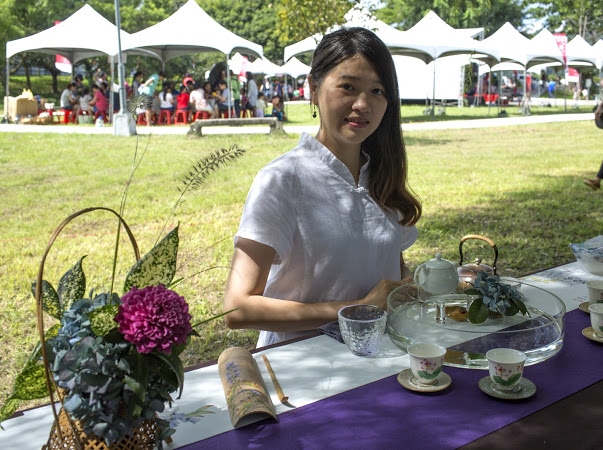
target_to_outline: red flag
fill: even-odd
[[[62,72],[71,73],[72,71],[72,65],[70,61],[66,58],[60,55],[56,55],[55,63],[55,67]],[[59,24],[61,22],[59,21],[55,21],[55,25]]]
[[[567,67],[566,49],[567,43],[567,36],[563,33],[555,33],[554,35],[558,46],[561,52],[563,57],[564,63]]]

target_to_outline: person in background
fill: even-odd
[[[92,86],[93,93],[92,98],[89,103],[89,105],[94,107],[94,111],[104,115],[104,117],[107,117],[108,102],[106,97],[101,87],[96,84]]]
[[[76,117],[79,113],[80,108],[79,103],[79,96],[75,95],[76,83],[74,82],[70,82],[62,93],[60,99],[60,105],[61,109],[68,111],[73,111],[73,116]]]
[[[160,103],[160,110],[167,111],[173,115],[175,108],[175,100],[172,93],[172,84],[168,82],[163,83],[163,87],[161,92],[158,96]]]
[[[177,97],[177,110],[181,110],[186,112],[186,121],[188,122],[190,118],[190,109],[191,111],[190,102],[190,94],[188,90],[185,86],[181,86],[181,91]]]
[[[273,117],[277,117],[279,121],[284,121],[284,104],[279,96],[274,96],[271,102],[272,102],[273,107],[272,114]]]
[[[248,99],[246,108],[251,111],[251,115],[253,116],[255,115],[256,105],[258,98],[258,89],[256,81],[255,81],[251,72],[247,72],[246,76],[248,81],[247,82],[247,97]]]
[[[132,79],[132,89],[133,95],[139,95],[139,90],[142,84],[142,72],[138,71],[136,71],[133,76]]]
[[[156,74],[152,74],[146,82],[141,85],[140,93],[145,96],[144,97],[141,102],[145,105],[145,109],[146,121],[148,127],[151,123],[153,96],[160,82],[163,82],[166,76],[164,72],[160,72]]]
[[[228,112],[228,105],[233,105],[232,97],[227,86],[226,81],[220,80],[218,83],[220,93],[215,94],[218,101],[218,107],[219,111],[224,112]]]
[[[407,185],[408,167],[400,120],[400,102],[393,58],[384,43],[372,32],[363,28],[343,28],[324,36],[315,51],[310,76],[313,106],[319,110],[320,126],[316,137],[303,133],[296,147],[265,166],[256,176],[249,191],[239,227],[234,240],[234,252],[224,295],[223,311],[234,310],[223,318],[230,329],[261,329],[258,347],[301,336],[337,319],[337,313],[342,307],[355,304],[371,304],[385,309],[387,296],[395,288],[412,279],[412,273],[406,265],[402,254],[417,240],[418,232],[415,226],[421,215],[421,204]]]
[[[258,93],[258,98],[256,103],[255,114],[256,117],[264,117],[265,115],[265,110],[266,106],[265,97],[264,93]]]
[[[231,80],[231,93],[232,97],[236,115],[235,117],[240,117],[241,104],[240,99],[241,101],[241,85],[239,80],[237,76],[230,70]]]
[[[240,94],[241,92],[240,109],[241,111],[246,110],[248,109],[247,104],[248,106],[248,100],[247,93],[245,88],[241,88]]]
[[[594,179],[587,179],[583,180],[584,184],[596,190],[600,189],[601,185],[601,181],[603,178],[603,162],[602,162],[598,172]]]
[[[194,89],[190,95],[190,102],[194,108],[195,112],[198,111],[203,111],[208,112],[212,119],[217,116],[217,112],[215,108],[209,105],[208,101],[206,97],[206,91],[203,87],[201,81],[195,81],[194,85]],[[206,85],[210,85],[210,83],[206,83]]]
[[[93,110],[93,108],[90,104],[92,97],[88,88],[84,88],[82,95],[79,100],[80,104],[80,111],[85,114],[92,114]]]

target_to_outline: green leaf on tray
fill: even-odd
[[[11,396],[12,398],[24,400],[29,400],[43,398],[48,395],[45,376],[44,367],[43,365],[32,365],[25,368],[16,378],[13,394]]]
[[[110,332],[118,326],[114,319],[119,309],[119,305],[106,305],[89,312],[89,318],[92,330],[98,337],[105,337]]]
[[[471,323],[476,324],[483,323],[487,319],[488,315],[488,310],[487,306],[482,299],[475,299],[471,304],[468,311],[468,317]]]
[[[17,409],[20,403],[20,400],[15,398],[9,397],[4,404],[0,410],[0,425],[0,429],[5,430],[1,425],[1,423],[11,417]]]
[[[58,295],[63,309],[66,310],[76,301],[84,297],[86,288],[86,278],[82,266],[82,262],[86,255],[84,255],[78,262],[61,277],[58,286]]]
[[[51,283],[43,279],[42,284],[42,306],[43,310],[53,317],[60,321],[64,310],[60,303],[59,296],[54,288]],[[36,287],[37,285],[37,281],[33,281],[31,289],[32,289],[32,294],[35,298]]]
[[[148,286],[156,286],[161,284],[165,286],[169,285],[173,279],[176,271],[177,254],[179,241],[178,234],[178,230],[179,226],[177,226],[160,241],[154,248],[135,263],[126,277],[123,290],[125,294],[134,286],[141,288]]]

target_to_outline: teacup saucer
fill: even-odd
[[[591,327],[587,327],[582,330],[582,335],[591,340],[596,342],[603,343],[603,338],[602,338],[595,334],[594,329]]]
[[[514,391],[504,391],[496,388],[490,376],[487,376],[479,380],[479,388],[485,393],[496,398],[508,400],[517,400],[529,398],[535,394],[537,389],[534,383],[524,377],[516,387]]]
[[[579,308],[582,311],[586,313],[590,314],[589,309],[590,303],[588,302],[582,302],[584,303],[580,303]]]
[[[436,382],[432,385],[421,384],[416,380],[410,368],[404,370],[398,374],[397,379],[402,386],[410,390],[418,392],[437,392],[445,389],[451,385],[451,377],[447,374],[443,372],[436,378]]]

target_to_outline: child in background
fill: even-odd
[[[265,113],[266,104],[265,101],[265,97],[264,93],[259,93],[258,95],[258,99],[256,103],[255,117],[264,117]]]
[[[183,86],[181,86],[181,91],[177,98],[177,110],[182,110],[186,111],[186,121],[189,122],[189,117],[191,108],[190,105],[190,95],[188,90]]]
[[[106,97],[104,93],[101,88],[97,85],[92,85],[93,95],[91,101],[90,99],[89,105],[94,107],[94,111],[102,114],[104,113],[106,118],[108,106],[108,102]]]
[[[277,95],[273,97],[272,102],[273,107],[272,114],[273,117],[277,117],[279,121],[284,121],[284,112],[283,108],[284,104],[281,100],[280,96]]]
[[[82,96],[80,98],[80,108],[82,113],[87,115],[88,114],[92,114],[92,108],[89,103],[92,99],[92,97],[88,88],[84,88],[82,92]]]

